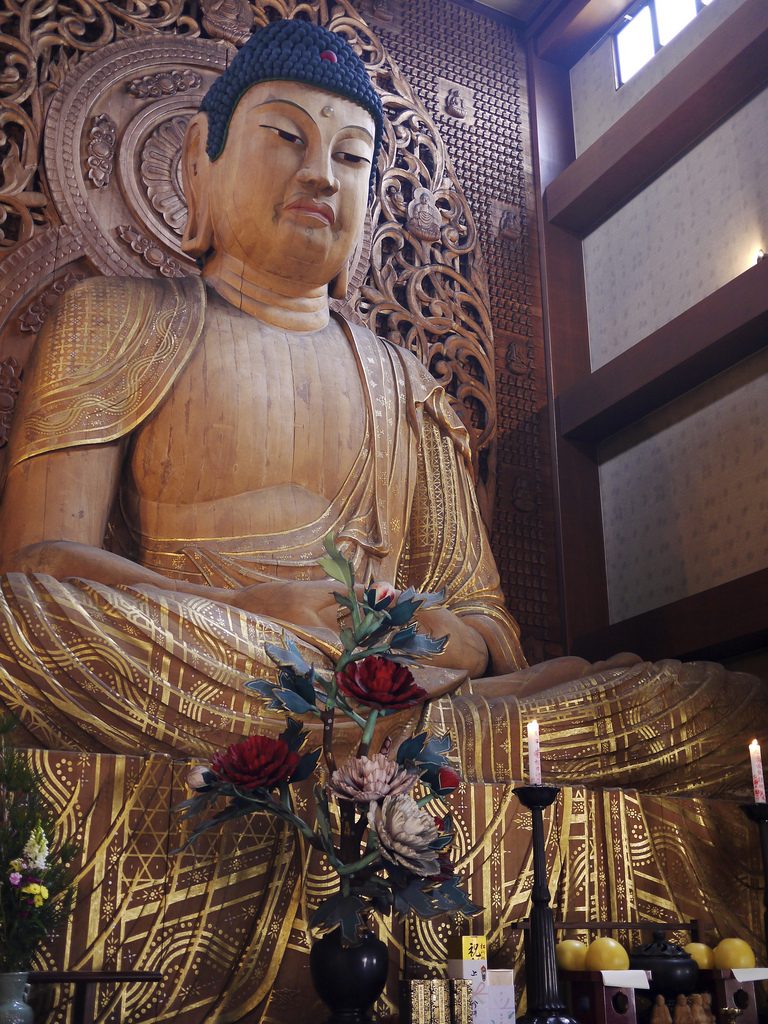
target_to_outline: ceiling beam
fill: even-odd
[[[768,644],[768,629],[765,612],[765,596],[768,591],[768,569],[763,569],[614,624],[592,634],[579,637],[574,643],[573,652],[592,661],[622,651],[632,651],[649,660],[662,658],[699,659],[721,659],[760,649]]]
[[[560,432],[571,439],[595,444],[638,420],[743,359],[768,345],[768,257],[764,259],[559,395],[556,400]]]
[[[538,33],[534,30],[536,53],[543,59],[570,68],[602,37],[630,6],[629,0],[572,0]]]

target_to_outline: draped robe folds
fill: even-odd
[[[254,537],[157,537],[144,534],[129,490],[122,495],[122,516],[135,560],[169,577],[234,588],[267,579],[319,580],[323,537],[332,532],[364,581],[371,577],[428,590],[445,590],[447,608],[469,618],[490,649],[489,679],[469,680],[461,673],[426,666],[418,677],[432,695],[427,704],[382,721],[395,739],[419,727],[451,734],[466,782],[497,787],[525,778],[523,731],[528,718],[540,721],[544,775],[563,783],[620,785],[658,794],[743,795],[748,779],[747,740],[768,722],[768,708],[760,681],[707,664],[647,663],[628,655],[594,666],[575,658],[528,668],[521,652],[516,624],[507,611],[472,485],[467,434],[449,405],[445,392],[414,357],[356,325],[343,324],[366,392],[367,418],[364,443],[344,486],[317,521],[284,534]],[[263,647],[292,635],[308,658],[325,665],[338,647],[331,631],[302,629],[200,597],[144,586],[111,587],[85,580],[13,573],[0,578],[0,701],[19,718],[32,745],[54,750],[199,759],[254,731],[279,732],[284,723],[245,691],[245,680],[275,673]],[[10,465],[62,448],[114,440],[137,431],[163,401],[197,345],[206,319],[203,282],[100,279],[81,283],[67,293],[45,325],[11,439]],[[294,924],[303,920],[297,881],[304,872],[282,829],[250,837],[259,849],[257,877],[281,879],[281,898],[259,897],[259,925],[243,943],[253,981],[246,1003],[257,1008],[277,975]],[[490,824],[476,819],[464,839],[465,849],[473,849],[473,832],[488,841]],[[232,883],[221,863],[210,876],[219,887]]]

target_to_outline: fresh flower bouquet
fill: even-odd
[[[442,652],[448,639],[420,635],[414,616],[419,607],[439,603],[442,595],[418,594],[411,588],[398,594],[389,583],[356,588],[353,567],[328,536],[322,568],[346,590],[333,595],[347,624],[340,630],[341,654],[331,671],[308,665],[293,642],[265,648],[278,668],[278,682],[257,679],[245,685],[266,700],[268,708],[287,713],[286,728],[278,739],[255,734],[214,755],[210,767],[198,766],[189,774],[194,796],[181,805],[187,818],[199,815],[224,796],[227,806],[193,828],[186,845],[205,831],[244,814],[265,812],[292,824],[311,846],[324,853],[340,878],[339,891],[321,903],[309,924],[323,934],[340,926],[343,943],[355,944],[365,924],[364,917],[371,910],[405,916],[410,910],[425,918],[457,912],[469,917],[480,910],[465,894],[449,857],[454,827],[449,814],[432,816],[424,805],[455,790],[461,780],[446,756],[450,748],[449,736],[428,738],[425,732],[403,741],[395,753],[388,737],[377,752],[370,751],[377,720],[422,702],[428,693],[416,684],[407,663]],[[337,764],[334,752],[334,725],[340,715],[354,723],[362,734],[356,754]],[[297,815],[291,787],[318,772],[314,790],[314,822]],[[323,724],[322,749],[304,750],[308,734],[293,715],[318,718]]]
[[[26,756],[7,744],[6,737],[15,725],[12,719],[0,720],[0,873],[0,972],[24,972],[30,968],[39,944],[68,917],[71,907],[73,891],[68,865],[78,850],[74,842],[54,842],[54,823],[43,801],[41,788],[42,780],[30,766]]]

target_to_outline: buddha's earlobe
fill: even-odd
[[[213,244],[213,233],[209,207],[210,161],[206,152],[207,126],[207,117],[203,114],[197,114],[189,123],[184,139],[182,155],[182,177],[188,208],[188,216],[181,244],[182,251],[194,257],[202,257],[207,254]]]
[[[350,276],[350,262],[346,261],[340,271],[329,283],[329,296],[334,299],[345,300],[349,288]]]

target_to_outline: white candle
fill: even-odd
[[[757,739],[753,739],[749,746],[750,757],[751,761],[753,787],[754,793],[754,799],[756,803],[766,803],[766,794],[760,746]]]
[[[538,721],[532,720],[527,723],[528,749],[529,779],[530,785],[542,785],[541,773],[539,731]]]

